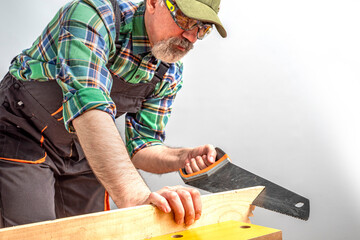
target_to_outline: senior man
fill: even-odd
[[[179,186],[164,188],[156,192],[151,192],[138,173],[136,168],[155,173],[167,173],[185,167],[189,173],[198,171],[213,163],[216,156],[215,147],[208,145],[191,148],[171,148],[164,145],[164,129],[170,115],[172,103],[181,86],[183,65],[179,60],[192,48],[197,39],[203,39],[215,25],[221,36],[226,37],[226,33],[217,15],[221,0],[148,0],[144,2],[133,2],[126,0],[75,0],[62,7],[33,45],[14,58],[8,73],[1,83],[0,94],[0,200],[1,216],[4,226],[10,226],[105,210],[109,209],[108,193],[119,208],[151,203],[164,212],[173,211],[176,223],[190,225],[201,216],[201,200],[198,190]],[[126,112],[126,145],[122,141],[113,120]]]

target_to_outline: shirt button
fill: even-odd
[[[20,87],[21,86],[17,83],[15,83],[14,86],[15,89],[19,89]]]

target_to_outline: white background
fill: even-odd
[[[354,239],[360,235],[360,186],[360,151],[360,109],[360,31],[360,2],[356,0],[305,0],[301,1],[261,0],[243,1],[223,0],[220,16],[228,32],[228,38],[222,39],[215,30],[206,40],[197,42],[194,50],[184,59],[184,86],[175,103],[172,117],[168,125],[166,145],[175,146],[194,146],[209,143],[222,147],[238,165],[310,199],[311,205],[310,219],[306,222],[256,207],[252,223],[260,225],[281,229],[286,240],[315,239]],[[29,47],[58,9],[66,0],[3,1],[0,9],[1,32],[0,45],[1,53],[0,75],[4,75],[8,68],[10,60],[23,49]],[[143,174],[150,187],[155,190],[165,185],[181,184],[178,174],[158,175]]]

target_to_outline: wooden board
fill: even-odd
[[[282,240],[282,232],[279,230],[236,221],[227,221],[223,222],[209,225],[179,232],[173,233],[151,238],[151,240],[172,240],[176,239],[183,240],[235,240],[233,239],[240,240]]]
[[[172,213],[163,213],[156,208],[150,205],[121,209],[78,216],[14,227],[0,229],[0,240],[17,240],[21,239],[34,240],[44,240],[50,239],[54,240],[81,239],[124,239],[129,240],[144,239],[185,230],[231,220],[236,220],[242,222],[249,222],[249,216],[252,216],[252,208],[250,205],[253,201],[265,187],[254,187],[245,189],[206,195],[202,196],[203,209],[202,216],[197,222],[189,227],[175,224]]]

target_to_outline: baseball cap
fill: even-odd
[[[220,0],[175,0],[176,4],[185,15],[191,18],[199,20],[203,22],[213,23],[216,27],[220,35],[224,38],[228,35],[222,24],[217,14],[218,14],[219,10]]]

